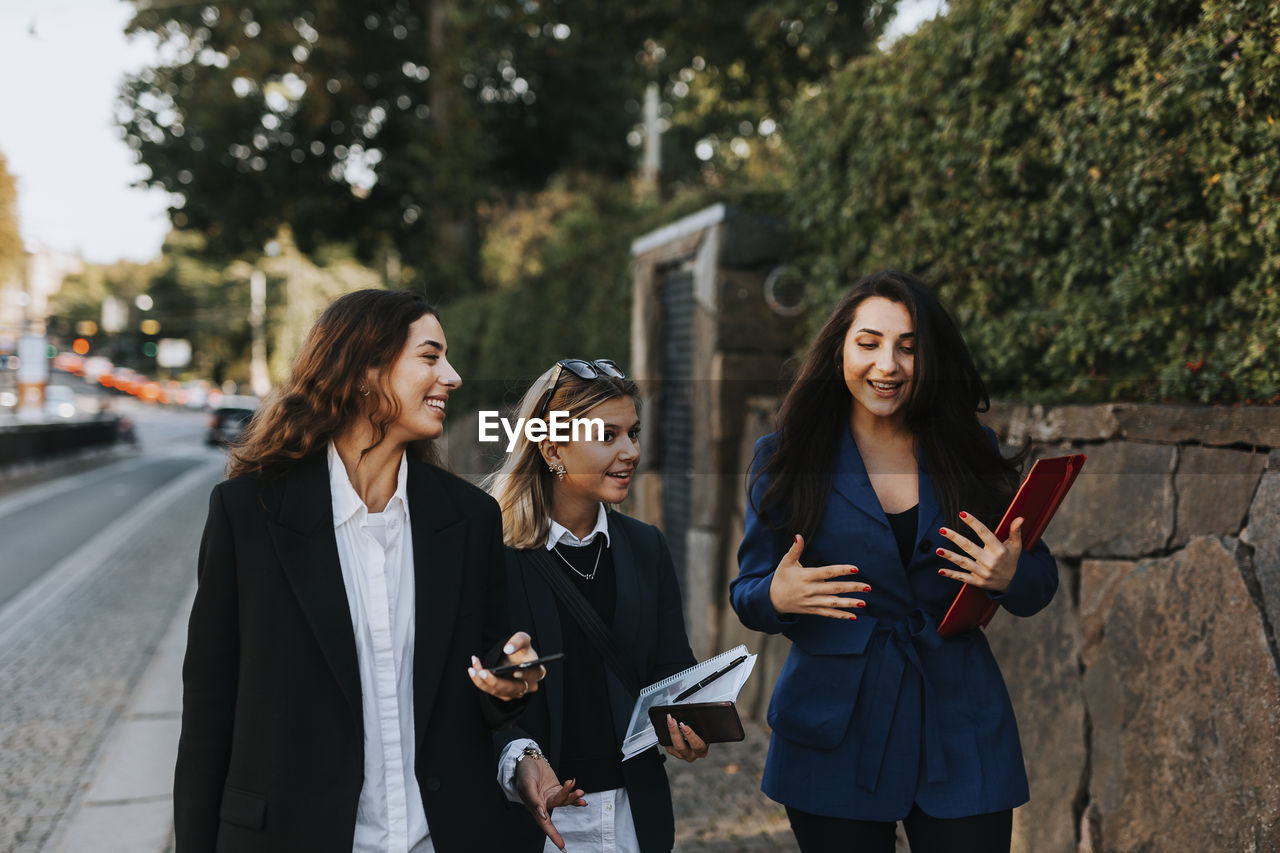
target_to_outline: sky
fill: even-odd
[[[0,4],[0,136],[0,147],[17,182],[21,230],[29,251],[44,247],[80,254],[94,263],[124,259],[145,260],[157,255],[167,228],[166,193],[129,187],[143,173],[113,123],[115,92],[126,71],[142,68],[155,54],[147,42],[129,43],[122,34],[132,8],[122,0],[3,0]]]
[[[21,230],[29,252],[43,247],[79,255],[92,262],[107,263],[122,259],[147,260],[157,255],[168,226],[166,193],[130,186],[144,174],[113,123],[116,91],[125,74],[149,64],[156,58],[153,45],[147,40],[128,41],[122,32],[133,8],[123,0],[0,0],[0,125],[0,149],[18,183]],[[946,10],[945,0],[900,0],[898,18],[890,25],[889,37],[916,29],[920,22]]]

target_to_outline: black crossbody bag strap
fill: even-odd
[[[605,662],[619,679],[624,687],[633,698],[639,696],[640,688],[638,680],[610,631],[600,618],[597,612],[571,581],[550,558],[545,549],[538,548],[530,551],[534,563],[544,580],[600,653]]]

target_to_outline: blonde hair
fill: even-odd
[[[510,548],[531,549],[545,546],[551,516],[553,475],[542,457],[538,444],[529,441],[521,429],[515,446],[499,469],[484,479],[482,485],[497,501],[501,509],[504,541]],[[569,418],[582,417],[591,409],[611,399],[630,396],[639,409],[638,387],[633,380],[602,375],[592,379],[583,379],[556,364],[539,376],[521,398],[511,416],[527,420],[536,417],[546,418],[549,411],[566,411]],[[549,402],[547,397],[553,383],[557,386]]]

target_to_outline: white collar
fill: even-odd
[[[545,548],[550,551],[558,544],[564,544],[574,547],[580,547],[590,544],[595,538],[597,534],[603,534],[605,541],[605,546],[608,547],[612,543],[609,536],[607,514],[604,504],[599,503],[595,525],[590,533],[581,540],[565,527],[553,519],[550,520],[550,529]]]
[[[328,462],[334,527],[337,528],[362,512],[368,514],[367,508],[350,482],[345,466],[335,447],[331,440],[328,445]],[[407,508],[407,467],[405,453],[402,452],[397,475],[397,487],[385,509],[389,511],[398,500],[402,508]]]

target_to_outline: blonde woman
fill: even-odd
[[[520,441],[487,486],[502,510],[511,617],[532,633],[534,646],[547,652],[565,651],[566,660],[553,664],[518,727],[494,734],[499,753],[499,781],[512,801],[522,801],[535,820],[518,819],[528,843],[510,849],[570,848],[574,851],[670,851],[675,836],[670,789],[657,748],[623,762],[620,749],[637,688],[674,674],[695,663],[686,635],[680,595],[667,545],[660,531],[610,508],[626,499],[640,456],[637,386],[610,360],[564,359],[542,374],[524,396],[517,410],[520,417],[589,421],[573,441]],[[707,747],[694,732],[669,719],[673,755],[690,762],[706,754]],[[607,629],[603,644],[561,592],[567,583]],[[576,805],[557,812],[553,823],[550,808],[560,803]]]

